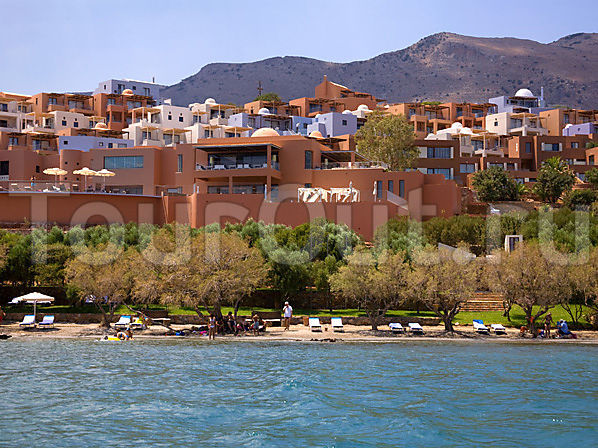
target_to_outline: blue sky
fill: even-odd
[[[275,56],[292,55],[342,62],[369,58],[378,54],[403,48],[430,34],[443,31],[483,37],[499,37],[508,36],[531,39],[547,43],[574,32],[597,32],[596,0],[578,0],[570,4],[548,0],[418,0],[343,0],[213,1],[193,0],[53,0],[1,0],[3,43],[1,47],[0,90],[32,94],[43,91],[91,91],[100,81],[111,78],[128,78],[150,80],[155,75],[157,83],[172,84],[198,71],[204,65],[211,62],[248,62]],[[576,13],[582,11],[594,12],[590,14]]]

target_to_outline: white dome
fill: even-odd
[[[204,103],[205,104],[216,104],[216,102],[214,98],[207,98]]]
[[[468,135],[473,135],[473,134],[472,130],[468,127],[462,127],[460,131],[461,134]]]
[[[523,88],[525,89],[520,89],[516,92],[515,96],[518,97],[535,98],[534,94],[528,89]]]
[[[451,128],[455,129],[459,129],[463,128],[463,127],[462,123],[456,122],[454,122],[451,126]]]
[[[201,104],[198,103],[192,103],[187,106],[192,109],[192,108],[197,107]]]
[[[344,114],[352,114],[352,111],[348,110],[345,110],[341,113]]]
[[[566,129],[571,128],[569,127],[574,126],[570,123],[566,125],[565,128]]]
[[[253,133],[251,137],[272,137],[276,136],[276,137],[280,136],[278,132],[275,130],[271,128],[260,128]]]
[[[261,108],[258,112],[259,115],[270,115],[270,113],[269,109],[265,108]]]
[[[358,106],[357,110],[360,111],[369,111],[369,109],[367,105],[363,104],[362,104]]]
[[[318,113],[317,115],[316,113],[315,119],[317,119],[322,115]]]

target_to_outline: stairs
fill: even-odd
[[[460,312],[473,312],[496,311],[504,311],[502,295],[489,292],[476,292],[470,300],[461,307]]]

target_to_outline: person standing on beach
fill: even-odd
[[[290,305],[288,301],[286,301],[283,310],[285,329],[285,331],[290,329],[290,321],[292,317],[293,312],[293,308]]]
[[[212,339],[212,341],[215,337],[216,327],[216,319],[213,314],[210,314],[208,326],[208,340]]]
[[[0,323],[2,322],[6,314],[5,313],[0,306]]]
[[[550,338],[551,325],[553,322],[552,316],[550,312],[545,316],[544,327],[545,338]]]

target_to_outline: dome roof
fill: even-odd
[[[103,122],[98,122],[94,127],[94,129],[108,129],[108,126]]]
[[[130,89],[125,89],[124,91],[123,89],[122,95],[132,95],[134,94],[132,90]]]
[[[258,114],[261,115],[269,115],[271,114],[269,110],[269,109],[264,107],[264,108],[259,109]]]
[[[260,128],[253,133],[251,137],[278,137],[279,133],[275,130],[271,128]]]
[[[527,89],[523,88],[525,89],[519,89],[515,94],[516,97],[522,97],[531,98],[535,98],[534,94],[528,89]]]
[[[468,127],[462,127],[460,131],[461,134],[468,135],[473,135],[473,134],[472,130]]]
[[[454,122],[451,126],[451,128],[455,129],[459,129],[463,128],[463,127],[462,123],[456,122]]]
[[[309,135],[309,137],[316,138],[323,138],[323,136],[320,131],[312,131]]]
[[[216,102],[214,98],[207,98],[204,102],[204,104],[216,104]]]
[[[344,114],[352,114],[352,111],[351,111],[347,109],[348,110],[345,110],[341,113]]]
[[[369,109],[367,105],[363,104],[362,104],[358,106],[357,110],[360,111],[369,111]]]

